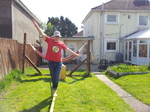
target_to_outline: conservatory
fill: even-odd
[[[147,29],[140,31],[136,33],[126,37],[126,38],[123,39],[124,43],[124,62],[128,62],[129,63],[139,65],[146,65],[150,63],[150,29]]]

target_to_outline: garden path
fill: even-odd
[[[150,112],[150,106],[147,105],[142,103],[142,102],[134,98],[133,96],[122,89],[121,88],[121,87],[117,85],[113,82],[110,80],[104,75],[99,72],[93,72],[97,77],[99,79],[102,81],[109,87],[119,95],[117,96],[119,96],[123,99],[137,112]]]

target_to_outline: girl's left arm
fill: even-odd
[[[73,51],[67,47],[65,50],[67,52],[75,56],[81,57],[82,55],[77,53]]]

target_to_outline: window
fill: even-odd
[[[114,13],[110,14],[112,13],[106,15],[106,23],[113,24],[118,24],[119,22],[119,18],[118,14],[112,14]]]
[[[68,43],[68,46],[71,50],[76,52],[76,43]]]
[[[139,16],[139,25],[148,25],[148,16]]]
[[[118,40],[116,39],[106,39],[105,42],[105,51],[108,52],[113,52],[118,50]]]
[[[137,57],[137,40],[134,40],[133,43],[133,56],[136,57]]]
[[[148,20],[149,22],[149,17],[150,16],[146,15],[139,14],[138,21],[139,19],[138,24],[140,26],[148,26],[149,24]]]
[[[139,57],[147,57],[147,42],[145,41],[140,41],[139,46]]]
[[[75,51],[74,45],[70,45],[70,49],[73,51]]]
[[[131,61],[132,55],[132,42],[130,40],[129,45],[129,61]]]
[[[128,42],[125,42],[125,60],[128,60]]]
[[[90,21],[88,19],[87,28],[87,32],[89,36],[90,30]]]
[[[107,15],[107,22],[117,22],[117,18],[116,15]]]
[[[107,50],[116,50],[116,42],[107,42]]]

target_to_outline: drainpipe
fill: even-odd
[[[119,47],[118,50],[120,54],[120,46],[121,48],[120,43],[121,33],[121,29],[124,24],[122,24],[120,25],[119,34]]]
[[[103,59],[103,48],[102,50],[103,46],[103,17],[104,7],[104,3],[102,3],[102,9],[100,15],[100,60]]]

